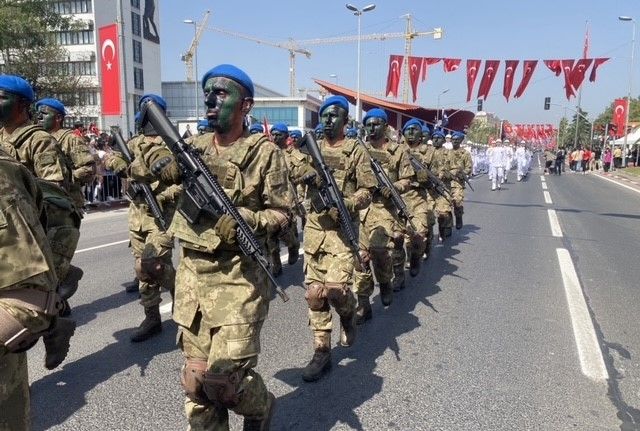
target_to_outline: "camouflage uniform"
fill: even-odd
[[[72,175],[69,193],[73,199],[77,208],[84,207],[85,200],[81,187],[92,182],[96,173],[96,161],[83,138],[76,135],[69,129],[60,129],[50,134],[57,140],[66,159],[67,165]]]
[[[270,407],[269,394],[261,376],[254,370],[260,350],[260,330],[267,315],[272,291],[267,276],[253,260],[242,253],[237,245],[229,244],[216,234],[215,227],[217,220],[203,214],[195,225],[190,225],[182,215],[176,212],[171,227],[182,248],[182,256],[176,277],[175,307],[173,317],[180,327],[179,344],[186,359],[182,374],[183,386],[188,396],[185,409],[191,430],[228,429],[228,408],[247,418],[263,418]],[[283,155],[263,134],[257,134],[240,138],[230,146],[219,148],[213,144],[213,133],[192,137],[192,145],[201,150],[203,159],[217,177],[229,198],[241,211],[263,245],[267,235],[275,233],[290,223],[289,213],[292,203]]]
[[[65,163],[59,144],[53,137],[38,126],[29,125],[25,123],[9,136],[4,129],[0,129],[0,148],[21,162],[26,168],[40,180],[39,184],[43,191],[45,212],[47,216],[46,232],[54,257],[54,265],[58,280],[62,281],[66,279],[79,238],[79,229],[82,216],[68,192],[71,186],[71,175]]]
[[[450,163],[452,180],[451,181],[451,191],[452,199],[456,221],[456,226],[459,230],[462,226],[463,203],[464,197],[465,183],[463,173],[468,177],[471,173],[473,165],[470,153],[464,149],[458,148],[449,151],[449,161]]]
[[[399,218],[391,200],[384,198],[380,192],[376,191],[373,195],[371,206],[360,212],[360,245],[370,256],[373,270],[376,278],[381,287],[381,292],[388,287],[393,279],[393,288],[397,290],[404,286],[404,265],[406,258],[404,247],[405,222]],[[414,178],[415,174],[405,149],[395,142],[389,142],[384,149],[369,148],[372,157],[379,161],[391,181],[396,184],[404,180],[408,181]],[[372,273],[356,270],[354,288],[356,295],[370,297],[373,293],[374,284]],[[365,170],[371,170],[370,163],[364,163]],[[398,190],[401,194],[407,191],[408,190]]]
[[[9,297],[28,292],[46,297],[54,292],[57,281],[53,266],[53,257],[40,221],[42,206],[42,194],[31,174],[12,157],[0,150],[0,412],[0,431],[12,431],[29,429],[29,389],[26,350],[19,353],[11,352],[4,344],[11,337],[11,323],[17,324],[19,328],[25,328],[32,334],[41,333],[50,327],[55,311],[43,309],[17,302]]]
[[[425,156],[425,161],[432,172],[437,175],[446,186],[450,186],[451,178],[451,173],[448,150],[443,147],[439,148],[434,148],[430,160],[428,152]],[[437,218],[440,237],[444,240],[445,236],[450,236],[446,233],[450,231],[452,226],[451,205],[444,197],[437,195],[435,199],[435,209]]]
[[[435,200],[430,195],[431,193],[424,184],[413,181],[410,188],[403,196],[412,217],[412,221],[417,230],[417,235],[409,235],[409,241],[407,249],[412,256],[418,256],[421,258],[424,253],[430,249],[432,235],[432,227],[435,222],[434,209],[434,204]],[[423,144],[419,144],[412,147],[406,144],[403,144],[407,151],[420,162],[425,163],[424,159],[429,147]]]

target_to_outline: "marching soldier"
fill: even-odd
[[[453,150],[449,152],[450,158],[449,158],[451,169],[452,178],[451,185],[451,191],[453,206],[455,217],[455,225],[456,229],[461,229],[463,225],[463,220],[462,218],[463,212],[464,191],[466,187],[466,182],[472,171],[472,162],[470,153],[466,150],[460,147],[465,135],[461,132],[454,132],[452,139]]]
[[[434,151],[429,166],[432,171],[438,175],[440,179],[446,186],[450,186],[451,178],[452,178],[448,152],[449,150],[443,147],[445,140],[445,135],[439,130],[432,133]],[[446,237],[451,236],[452,226],[452,220],[451,207],[448,201],[442,196],[437,196],[435,201],[440,241],[444,241]]]
[[[143,196],[134,193],[130,186],[128,194],[131,201],[128,213],[130,243],[135,260],[134,268],[139,282],[140,303],[144,309],[145,318],[136,330],[130,336],[131,342],[142,342],[161,332],[162,326],[159,307],[161,302],[161,288],[165,288],[173,296],[175,281],[175,270],[172,262],[173,236],[159,226]],[[104,165],[109,169],[120,174],[126,174],[133,181],[148,184],[162,211],[167,226],[169,225],[175,211],[175,203],[180,187],[173,185],[168,187],[159,179],[172,181],[178,178],[177,167],[169,150],[150,124],[142,126],[142,132],[127,143],[127,147],[133,158],[130,165],[120,152],[111,152]],[[146,94],[140,100],[139,106],[148,99],[152,99],[165,110],[166,102],[159,96],[152,94]]]

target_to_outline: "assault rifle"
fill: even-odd
[[[141,195],[155,219],[158,223],[163,231],[167,231],[167,224],[161,209],[149,185],[147,184],[135,181],[130,181],[130,189],[125,192],[132,201],[136,195]],[[119,130],[115,129],[112,132],[112,137],[117,148],[129,165],[133,162],[134,159],[127,146]]]
[[[378,182],[378,188],[381,190],[385,188],[389,189],[391,193],[390,197],[400,217],[406,220],[412,231],[416,232],[417,230],[415,226],[412,222],[406,204],[382,167],[379,161],[374,158],[364,142],[360,138],[356,139],[368,155],[373,172]]]
[[[192,146],[186,144],[161,108],[152,100],[147,100],[141,108],[142,117],[141,124],[149,122],[163,139],[174,156],[181,172],[183,192],[182,200],[178,210],[190,224],[195,224],[202,215],[217,219],[224,214],[231,216],[236,222],[237,235],[236,239],[239,247],[244,254],[250,257],[261,267],[275,287],[278,294],[285,303],[290,298],[279,287],[269,268],[269,263],[250,227],[240,214],[199,154]]]
[[[473,187],[469,181],[468,177],[465,172],[461,170],[459,173],[460,173],[465,183],[469,186],[472,191],[475,191]]]
[[[360,265],[365,271],[368,267],[359,252],[359,247],[358,238],[353,226],[349,212],[346,207],[341,193],[333,176],[329,167],[326,163],[322,155],[315,138],[312,133],[307,133],[300,142],[300,149],[311,157],[314,166],[320,176],[322,184],[318,189],[319,199],[311,199],[311,204],[316,212],[321,212],[334,207],[338,209],[339,224],[347,240],[352,251],[355,255]]]
[[[419,171],[425,171],[429,179],[434,186],[434,190],[441,196],[446,199],[449,204],[453,204],[452,203],[449,197],[450,195],[450,189],[425,165],[417,159],[414,155],[410,153],[409,155],[410,161],[414,170]]]

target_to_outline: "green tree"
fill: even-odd
[[[476,116],[466,130],[467,139],[475,143],[488,144],[490,137],[498,137],[499,131],[499,126],[492,119],[485,116]]]
[[[572,148],[575,146],[591,147],[590,139],[591,135],[591,123],[584,119],[589,117],[587,112],[579,108],[578,111],[581,115],[575,114],[573,115],[571,123],[568,124],[565,131],[562,135],[561,140],[561,146],[568,148]],[[576,141],[576,126],[578,130]]]
[[[605,125],[612,122],[613,116],[613,107],[615,103],[614,99],[609,105],[595,120],[596,125],[604,128]],[[631,97],[631,100],[629,114],[629,122],[640,122],[640,99]]]
[[[568,124],[568,120],[565,116],[560,120],[558,128],[558,146],[560,147],[564,147],[564,138],[567,134]]]

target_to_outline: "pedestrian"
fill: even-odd
[[[614,147],[613,154],[613,158],[614,166],[617,170],[618,169],[622,167],[622,150],[620,145],[615,145]]]
[[[602,157],[603,163],[603,168],[605,173],[608,173],[611,167],[611,164],[613,159],[613,155],[610,147],[608,146],[607,146],[604,151],[603,158]]]

